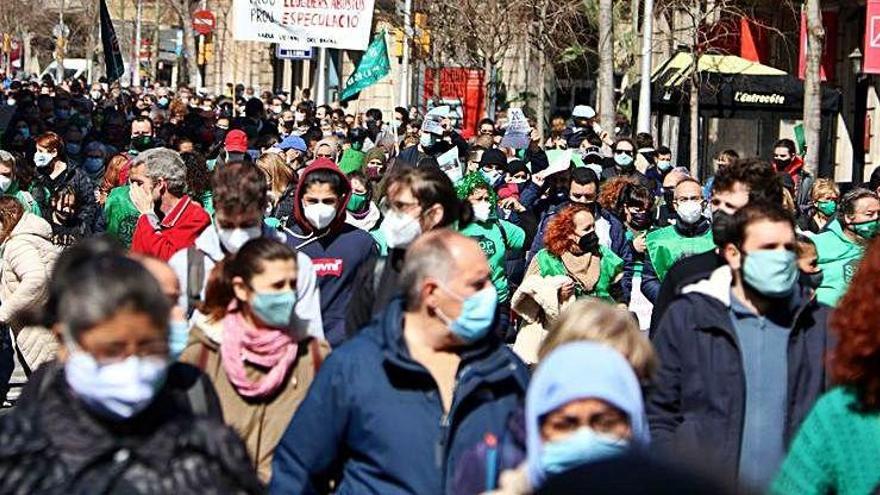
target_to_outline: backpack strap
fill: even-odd
[[[201,302],[201,293],[205,278],[205,254],[194,246],[192,246],[187,249],[187,316],[191,317],[198,303]]]
[[[199,378],[195,382],[187,391],[187,395],[192,412],[196,416],[202,416],[206,415],[208,411],[206,394],[203,379]]]

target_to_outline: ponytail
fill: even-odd
[[[233,276],[231,267],[236,264],[236,254],[229,254],[215,266],[209,274],[206,286],[204,301],[199,305],[198,310],[212,321],[218,321],[222,319],[226,316],[229,305],[235,297],[232,284]]]

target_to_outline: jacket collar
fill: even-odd
[[[173,228],[183,215],[187,208],[192,204],[192,200],[187,195],[183,195],[169,212],[162,220],[160,226],[164,229]]]

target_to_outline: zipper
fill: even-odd
[[[441,472],[442,493],[446,493],[446,482],[447,478],[446,467],[446,461],[450,430],[451,428],[451,416],[454,414],[457,394],[460,384],[465,375],[470,369],[470,365],[467,365],[457,374],[452,393],[452,398],[448,412],[444,410],[440,420],[440,437],[436,449],[436,463]],[[442,398],[440,398],[442,409]]]

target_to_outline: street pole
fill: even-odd
[[[142,0],[137,0],[135,35],[135,44],[132,71],[132,78],[131,85],[140,87],[140,54],[142,39],[141,41],[142,17],[143,4]]]
[[[316,105],[320,106],[326,104],[327,96],[327,49],[324,47],[320,47],[318,52],[317,75],[317,90],[314,96]]]
[[[641,74],[638,112],[637,127],[637,132],[651,133],[651,83],[652,61],[653,21],[653,10],[654,0],[644,0],[643,32],[642,47]]]
[[[61,0],[59,10],[59,35],[57,38],[57,48],[58,54],[56,72],[56,83],[60,85],[64,78],[64,69],[63,65],[64,59],[64,28],[63,30],[64,22],[64,0]]]
[[[412,24],[412,0],[405,0],[403,16],[404,18],[404,40],[402,54],[401,76],[400,103],[399,107],[408,108],[409,106],[411,77],[410,70],[411,46],[411,41],[413,33]]]

